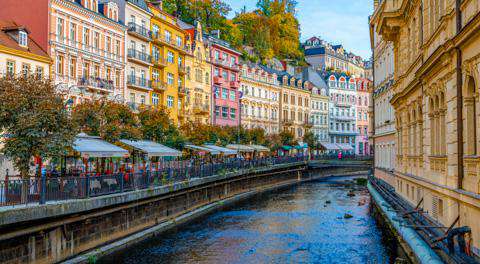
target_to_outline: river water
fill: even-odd
[[[382,232],[371,215],[369,194],[365,187],[354,186],[341,180],[326,182],[312,182],[260,195],[221,210],[183,226],[175,230],[150,239],[116,254],[100,260],[101,263],[143,263],[147,264],[160,263],[237,263],[241,264],[252,263],[393,263],[396,256],[396,247]],[[354,198],[346,195],[354,189]],[[345,218],[345,214],[350,214],[353,218]]]

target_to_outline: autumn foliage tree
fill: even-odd
[[[136,114],[132,112],[130,108],[126,105],[105,99],[101,99],[88,101],[84,101],[73,108],[72,115],[72,119],[79,126],[80,131],[95,136],[99,136],[108,141],[113,143],[121,139],[141,139],[143,135]]]
[[[0,128],[3,132],[3,144],[1,151],[5,156],[12,160],[15,167],[20,173],[23,179],[27,179],[30,175],[30,170],[33,158],[38,157],[44,159],[54,157],[66,152],[68,148],[72,144],[76,131],[74,124],[70,120],[65,101],[61,94],[57,92],[55,87],[49,80],[32,77],[4,77],[0,79]],[[22,189],[22,201],[26,199],[27,190],[28,186],[24,185]]]
[[[184,136],[180,132],[178,128],[174,124],[165,108],[159,108],[157,109],[144,109],[139,112],[138,116],[141,128],[144,138],[150,140],[167,145],[167,146],[175,148],[182,148],[185,141]]]

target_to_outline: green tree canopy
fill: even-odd
[[[84,101],[73,108],[72,115],[73,121],[77,124],[81,131],[90,135],[99,136],[106,140],[106,141],[114,143],[120,139],[141,139],[143,135],[137,117],[128,106],[123,104],[104,99],[98,99],[100,100]]]
[[[53,84],[48,80],[30,77],[26,78],[5,77],[0,79],[0,126],[4,136],[4,144],[1,150],[5,155],[13,161],[15,168],[19,170],[23,178],[29,177],[30,165],[33,157],[50,158],[66,152],[72,144],[77,131],[69,116],[64,98],[57,91]]]
[[[179,148],[183,147],[185,140],[183,136],[170,118],[168,113],[163,107],[158,109],[145,109],[139,112],[138,116],[143,134],[144,138],[150,140],[175,148]]]

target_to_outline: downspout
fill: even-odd
[[[458,177],[457,186],[458,189],[463,189],[464,170],[463,159],[464,150],[463,143],[463,105],[462,82],[462,53],[460,47],[455,47],[457,63],[456,64],[456,83],[457,99],[456,103],[457,111],[457,146],[458,150],[457,157],[457,173]],[[460,8],[461,0],[456,0],[455,6],[456,20],[456,36],[460,33],[462,29],[461,12]]]

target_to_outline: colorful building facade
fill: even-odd
[[[221,40],[217,37],[210,35],[206,37],[210,53],[210,60],[212,64],[212,77],[213,75],[212,88],[213,105],[212,122],[214,125],[227,126],[238,126],[240,118],[239,108],[240,104],[240,92],[239,94],[240,83],[239,74],[240,70],[239,65],[239,57],[241,53],[231,48],[230,44]]]
[[[241,125],[245,128],[261,128],[268,134],[279,133],[279,104],[281,87],[279,85],[276,74],[267,72],[259,65],[247,63],[241,63],[241,86],[240,90],[241,94]]]
[[[190,47],[187,41],[188,34],[181,26],[177,18],[165,12],[162,7],[161,2],[157,4],[148,4],[153,15],[151,23],[151,28],[153,43],[151,49],[155,64],[151,68],[151,76],[154,88],[151,94],[152,102],[165,106],[174,122],[179,125],[186,120],[186,112],[185,108],[187,92],[185,84],[186,67],[185,66],[186,55],[190,53]]]
[[[190,35],[192,48],[192,52],[186,56],[186,77],[185,81],[189,91],[187,96],[186,103],[187,120],[194,123],[207,124],[211,124],[212,122],[211,116],[212,110],[212,73],[211,75],[212,66],[210,62],[210,51],[208,46],[204,40],[202,24],[197,22],[195,26],[188,29],[186,29]]]
[[[357,115],[357,91],[355,79],[342,73],[325,72],[324,75],[329,87],[330,102],[329,103],[330,110],[329,127],[330,143],[340,144],[342,146],[342,150],[354,154],[356,147],[356,138],[359,134],[356,123]]]
[[[469,250],[476,256],[480,256],[480,169],[479,121],[478,116],[480,104],[478,95],[480,60],[479,14],[480,8],[477,1],[470,0],[458,1],[449,0],[413,1],[374,1],[375,10],[370,20],[371,30],[393,45],[393,55],[394,67],[391,104],[395,112],[396,151],[394,169],[389,171],[378,168],[374,176],[382,179],[393,187],[396,193],[413,206],[419,205],[422,210],[442,226],[467,227],[471,229],[471,242]]]
[[[119,12],[118,5],[113,2],[100,3],[96,1],[42,0],[30,0],[22,1],[6,0],[0,12],[0,18],[7,18],[16,17],[18,21],[28,27],[32,32],[31,37],[43,49],[49,54],[53,61],[52,78],[60,91],[77,103],[84,99],[90,99],[102,97],[120,101],[124,98],[125,42],[126,27],[119,22]]]
[[[371,104],[370,97],[370,92],[369,88],[371,84],[371,81],[365,78],[356,78],[357,98],[356,102],[357,112],[357,118],[356,123],[358,134],[356,141],[356,147],[355,154],[363,156],[370,155],[369,128],[370,122],[369,109]]]

